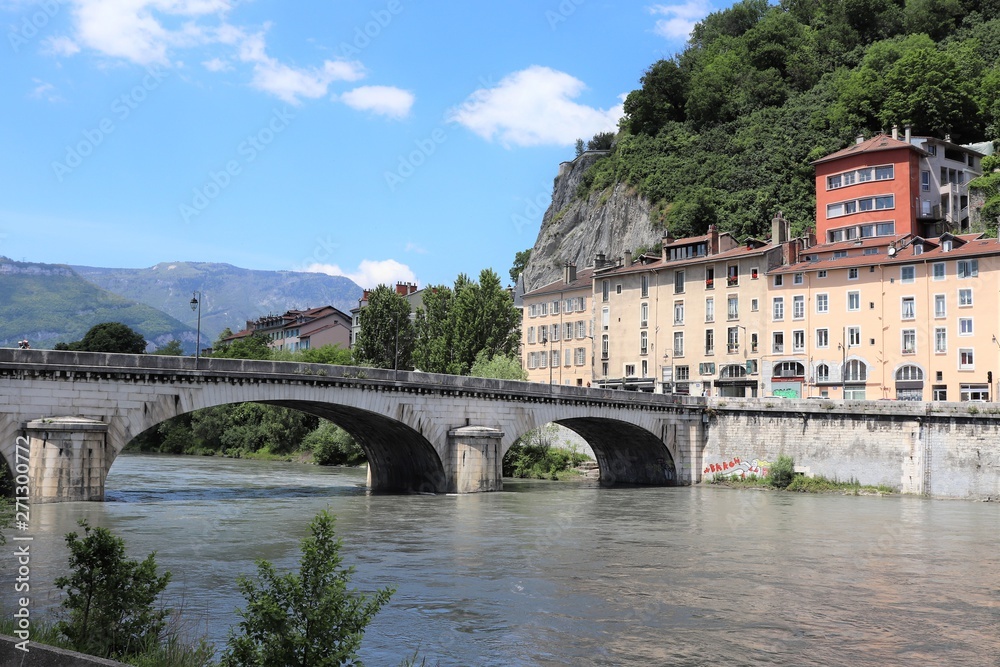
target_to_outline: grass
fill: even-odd
[[[884,485],[862,485],[857,480],[841,481],[830,479],[822,476],[808,477],[801,475],[795,475],[784,491],[804,493],[840,493],[844,495],[887,495],[897,493],[894,488]],[[755,488],[779,491],[783,489],[775,485],[769,477],[759,477],[753,474],[745,478],[735,476],[716,476],[708,483],[733,488]]]

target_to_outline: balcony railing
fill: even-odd
[[[778,354],[783,353],[784,348],[783,344],[774,344],[772,350],[773,353]]]
[[[738,286],[739,282],[739,278],[737,277],[728,277],[727,280],[727,286],[729,287]]]

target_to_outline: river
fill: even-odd
[[[462,496],[368,495],[363,470],[209,458],[122,455],[107,478],[107,503],[70,503],[32,506],[31,585],[35,612],[58,606],[59,592],[51,585],[68,558],[62,537],[83,517],[124,537],[133,558],[156,550],[158,564],[174,574],[166,594],[171,605],[183,608],[190,632],[205,634],[220,647],[243,601],[236,588],[235,576],[254,572],[254,559],[265,558],[286,569],[297,565],[298,544],[314,514],[327,507],[335,514],[347,562],[357,567],[352,584],[366,590],[392,585],[398,590],[365,634],[362,656],[369,665],[397,665],[416,651],[432,665],[1000,665],[1000,505],[903,497],[812,496],[706,487],[603,489],[589,483],[505,481],[505,492]],[[13,604],[12,556],[1,562],[4,609]]]

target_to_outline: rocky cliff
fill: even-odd
[[[580,270],[593,265],[596,253],[603,253],[613,260],[622,256],[624,251],[655,245],[662,237],[662,230],[654,229],[650,220],[650,203],[631,187],[620,183],[600,192],[591,193],[586,199],[577,197],[577,189],[587,169],[607,154],[602,151],[588,151],[573,161],[562,163],[554,183],[552,201],[543,217],[542,224],[529,261],[524,272],[526,290],[533,290],[562,277],[562,267],[567,261],[575,263]]]

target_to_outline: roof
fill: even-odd
[[[925,239],[908,235],[893,238],[882,237],[882,243],[867,246],[887,247],[891,244],[900,249],[892,257],[885,253],[875,255],[850,255],[846,257],[819,259],[815,261],[801,261],[795,264],[779,267],[767,272],[771,275],[869,266],[909,264],[916,262],[931,262],[994,255],[1000,255],[1000,240],[993,238],[985,238],[980,234],[951,235],[946,233],[939,239]],[[840,249],[849,244],[839,243],[811,247],[804,254],[817,254],[828,253],[833,249]],[[950,251],[943,250],[941,241],[948,238],[958,241]],[[918,244],[924,249],[919,255],[914,251]]]
[[[592,267],[577,272],[576,280],[568,284],[561,278],[558,280],[524,294],[522,298],[528,298],[548,294],[575,290],[580,289],[590,289],[595,271]]]
[[[913,150],[921,155],[929,155],[926,151],[905,141],[896,139],[884,134],[878,134],[860,143],[855,143],[848,147],[811,162],[816,165],[855,155],[901,149]]]
[[[722,252],[677,260],[665,260],[661,259],[647,264],[635,263],[630,266],[620,266],[598,271],[598,277],[615,276],[650,271],[667,270],[695,265],[759,256],[780,247],[770,244],[753,247],[752,248],[744,244]]]

